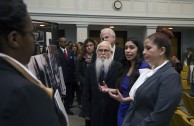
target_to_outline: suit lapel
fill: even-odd
[[[69,62],[69,59],[73,59],[72,58],[70,51],[71,50],[66,49],[68,58],[67,59],[64,55],[64,53],[60,48],[60,53],[62,56],[64,60]]]
[[[98,82],[101,83],[103,81],[105,81],[105,77],[104,79],[105,74],[104,71],[101,71],[100,76],[99,74]]]
[[[150,85],[151,80],[152,81],[159,76],[162,72],[166,70],[172,66],[170,62],[168,62],[155,73],[150,77],[137,89],[135,97],[137,97],[134,99],[138,99],[138,95],[139,96],[138,94],[142,91],[141,90],[147,86],[149,83]]]
[[[110,67],[106,76],[105,81],[108,82],[108,81],[111,77],[112,73],[113,73],[116,66],[114,61],[113,61]]]
[[[117,46],[115,44],[116,47],[115,48],[114,59],[112,60],[116,60],[118,56],[117,54],[119,54],[119,50]]]
[[[59,53],[60,55],[64,55],[63,51],[61,50],[63,49],[59,49]]]
[[[64,53],[61,48],[60,50],[59,48],[59,54],[63,57],[65,58]],[[67,51],[67,53],[68,53],[68,52]]]

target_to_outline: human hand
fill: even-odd
[[[179,63],[181,62],[177,59],[176,61],[175,59],[175,63]]]
[[[109,90],[109,89],[106,83],[105,82],[104,80],[102,84],[101,85],[99,82],[98,87],[101,92],[107,93]]]
[[[123,97],[118,89],[116,89],[116,92],[114,92],[108,91],[108,92],[110,96],[111,97],[116,100],[120,102],[123,102]]]

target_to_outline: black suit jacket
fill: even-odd
[[[80,87],[82,91],[83,87],[83,86],[85,78],[86,69],[88,65],[95,62],[96,58],[96,54],[94,53],[91,60],[91,63],[87,63],[85,60],[85,58],[83,58],[77,61],[76,68],[76,72],[78,79],[80,82]]]
[[[123,57],[123,48],[120,47],[115,45],[116,47],[115,46],[115,51],[113,59],[115,61],[120,62],[120,61]]]
[[[68,57],[68,59],[66,59],[65,55],[64,57],[64,52],[60,49],[58,49],[59,54],[58,52],[60,63],[60,64],[62,67],[63,75],[65,83],[66,82],[71,82],[75,81],[75,77],[74,68],[75,70],[74,66],[75,68],[74,61],[74,56],[73,52],[67,49]]]
[[[83,111],[85,116],[91,118],[91,126],[117,126],[117,113],[119,104],[120,103],[110,97],[107,93],[102,93],[98,88],[98,84],[96,76],[95,63],[89,65],[86,71],[86,77],[84,86],[83,90],[84,94],[83,99]],[[113,88],[115,88],[115,82],[117,78],[117,76],[121,67],[121,64],[117,62],[113,62],[106,76],[105,82],[107,83],[108,87]]]
[[[130,107],[124,118],[123,126],[169,126],[170,124],[170,120],[175,110],[178,106],[180,102],[181,98],[182,90],[181,79],[179,75],[176,71],[172,66],[170,62],[168,62],[154,74],[150,77],[137,89],[136,94],[133,103],[132,101]]]
[[[4,60],[0,59],[0,126],[60,126],[59,121],[59,120],[56,114],[56,110],[53,104],[53,103],[46,93],[39,87],[28,80],[24,77],[22,75],[6,62]]]

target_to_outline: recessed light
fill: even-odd
[[[167,28],[171,30],[174,28],[170,27],[171,28]]]
[[[114,26],[110,26],[109,28],[114,29]]]
[[[46,25],[42,24],[39,26],[43,27]]]

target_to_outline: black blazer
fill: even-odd
[[[83,88],[83,85],[85,81],[84,82],[85,78],[85,75],[86,69],[88,65],[95,62],[96,58],[96,53],[93,53],[92,60],[91,58],[91,63],[87,63],[85,60],[85,58],[84,58],[77,60],[76,68],[76,72],[79,82],[80,80],[80,85],[81,87],[79,88]]]
[[[115,46],[115,51],[113,59],[115,61],[120,62],[120,61],[123,57],[123,48],[120,47],[115,45],[116,47]]]
[[[85,116],[91,118],[91,126],[117,126],[117,113],[119,105],[119,102],[118,102],[109,96],[108,93],[102,93],[98,88],[98,84],[96,76],[95,63],[88,65],[86,72],[86,77],[84,86],[83,91],[84,92],[83,99],[83,111]],[[106,76],[105,81],[110,88],[115,88],[115,82],[117,78],[118,73],[121,67],[121,64],[117,62],[113,62]]]
[[[56,110],[53,104],[53,103],[46,93],[39,87],[28,80],[24,77],[22,75],[6,62],[4,60],[0,59],[0,126],[60,126],[59,119],[56,114]]]
[[[123,126],[169,126],[170,124],[170,120],[175,110],[178,106],[181,100],[182,89],[181,80],[180,76],[172,66],[170,62],[168,62],[154,74],[150,77],[137,89],[136,94],[134,100],[134,102],[131,102],[130,108],[126,114],[123,122]]]
[[[74,60],[74,56],[73,52],[67,49],[68,57],[68,59],[66,59],[65,55],[64,57],[64,53],[59,47],[58,52],[60,63],[60,64],[62,67],[63,75],[65,83],[66,82],[71,82],[75,81],[76,78],[75,77],[74,68],[75,70]]]

